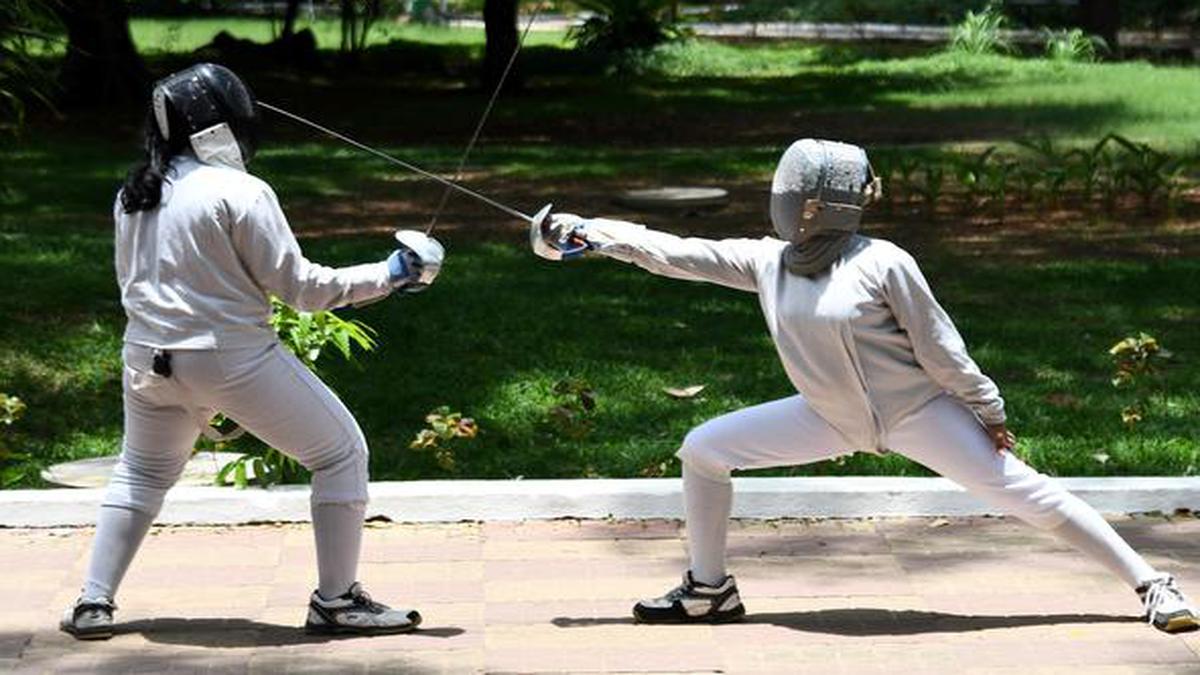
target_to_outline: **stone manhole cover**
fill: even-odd
[[[704,187],[663,187],[661,188],[628,190],[619,194],[614,201],[620,205],[635,209],[681,211],[697,211],[718,210],[729,203],[728,191],[720,188]]]
[[[117,462],[117,455],[75,461],[53,465],[41,472],[42,478],[48,482],[62,487],[93,488],[106,486]],[[240,457],[240,453],[222,452],[197,452],[186,464],[178,485],[212,485],[219,469],[229,462]]]

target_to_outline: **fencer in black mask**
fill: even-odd
[[[90,563],[79,600],[64,613],[60,628],[82,639],[102,639],[113,635],[114,598],[127,568],[211,417],[218,412],[313,471],[311,509],[317,549],[317,588],[309,599],[306,626],[312,632],[374,634],[412,631],[422,619],[415,610],[390,608],[371,599],[356,580],[368,481],[368,452],[365,438],[353,416],[330,388],[281,345],[270,324],[272,295],[301,310],[316,311],[373,301],[401,291],[425,288],[436,278],[444,254],[440,243],[418,231],[401,230],[387,259],[342,267],[323,266],[306,259],[271,186],[245,170],[258,148],[258,117],[253,94],[235,73],[217,64],[199,64],[158,81],[152,92],[147,113],[144,160],[131,170],[114,204],[116,277],[127,318],[123,352],[124,432],[121,454],[100,510]]]

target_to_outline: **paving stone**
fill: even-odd
[[[78,594],[92,530],[0,530],[0,591],[20,608],[0,614],[0,672],[175,673],[380,673],[679,672],[868,674],[1071,675],[1200,675],[1200,634],[1166,637],[1139,621],[1137,598],[1099,566],[1033,528],[1004,518],[912,519],[735,521],[730,526],[730,570],[736,574],[749,614],[743,623],[724,626],[650,626],[633,624],[629,611],[635,599],[658,595],[675,585],[686,564],[683,527],[676,521],[545,521],[412,525],[371,522],[366,532],[360,577],[379,601],[421,609],[426,623],[413,635],[336,639],[308,636],[302,630],[306,601],[317,579],[311,529],[305,525],[220,528],[156,527],[120,592],[119,634],[109,642],[80,643],[56,631],[57,616]],[[1200,519],[1122,518],[1115,525],[1146,550],[1150,563],[1176,573],[1186,591],[1200,588]]]

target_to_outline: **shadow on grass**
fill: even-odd
[[[677,466],[671,458],[687,428],[727,411],[790,394],[752,294],[657,278],[605,260],[553,267],[515,245],[473,241],[465,231],[446,238],[449,253],[443,277],[427,294],[395,298],[346,315],[361,318],[384,336],[378,352],[362,359],[361,367],[329,360],[322,374],[359,418],[372,446],[372,473],[377,479],[608,476],[631,476],[648,467],[673,474]],[[1114,262],[1083,259],[1050,263],[984,265],[932,251],[921,263],[985,370],[997,377],[1027,438],[1058,434],[1058,445],[1032,444],[1029,458],[1041,469],[1059,474],[1184,471],[1194,454],[1192,410],[1199,371],[1183,360],[1168,373],[1182,413],[1146,421],[1139,436],[1129,436],[1119,424],[1120,395],[1107,384],[1107,349],[1119,334],[1148,326],[1165,345],[1184,351],[1196,329],[1195,302],[1185,291],[1194,287],[1200,268],[1194,261]],[[77,242],[35,231],[18,235],[0,255],[0,264],[21,272],[0,277],[0,313],[11,320],[0,328],[0,362],[7,376],[3,385],[27,401],[30,411],[15,430],[29,435],[21,444],[44,462],[115,451],[120,435],[119,357],[121,312],[110,275],[111,244],[98,236]],[[484,433],[458,454],[455,474],[439,469],[430,454],[407,450],[426,412],[445,404],[477,419]],[[562,435],[549,421],[555,382],[570,378],[584,379],[595,389],[598,403],[593,429],[581,440]],[[924,475],[928,472],[898,457],[854,457],[784,472]],[[315,260],[334,265],[368,261],[380,256],[380,242],[356,238],[306,242],[305,251]],[[1080,409],[1054,408],[1043,399],[1061,385],[1041,379],[1047,370],[1076,376]],[[663,386],[709,385],[696,399],[674,400],[662,394]],[[1092,458],[1093,448],[1110,448],[1111,461],[1103,466]],[[1045,311],[1027,312],[1031,287]],[[1070,336],[1070,349],[1059,348],[1065,334]]]
[[[757,625],[772,625],[806,632],[858,637],[958,633],[1021,627],[1073,624],[1128,623],[1142,622],[1138,617],[1091,614],[1001,615],[967,615],[911,610],[893,610],[874,608],[848,608],[798,612],[783,612],[748,614],[742,622]],[[559,617],[552,620],[553,625],[563,628],[632,624],[633,619],[622,617],[585,618]]]
[[[307,633],[302,627],[266,623],[244,619],[201,618],[197,619],[169,618],[158,618],[118,624],[113,628],[116,635],[139,634],[152,643],[214,648],[273,647],[324,643],[364,637],[352,635],[315,635]],[[456,627],[435,627],[418,629],[406,635],[437,638],[452,638],[466,633],[464,629]]]

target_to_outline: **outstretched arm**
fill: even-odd
[[[737,239],[715,240],[681,237],[633,223],[607,219],[584,219],[568,214],[555,214],[548,225],[547,240],[569,248],[572,241],[585,243],[588,249],[621,261],[635,264],[655,274],[683,280],[705,281],[751,292],[757,291],[755,262],[764,245],[762,240]]]
[[[988,429],[999,450],[1011,447],[1012,441],[1004,425],[1006,418],[1003,400],[995,383],[983,373],[969,355],[963,340],[950,318],[934,297],[928,284],[912,256],[900,250],[891,262],[884,276],[884,295],[900,326],[909,336],[917,361],[935,382],[965,403]]]
[[[263,290],[276,295],[287,304],[303,311],[327,310],[351,304],[361,304],[390,294],[397,285],[387,261],[335,268],[313,263],[304,256],[273,191],[266,187],[252,205],[232,223],[233,242],[247,271]]]

